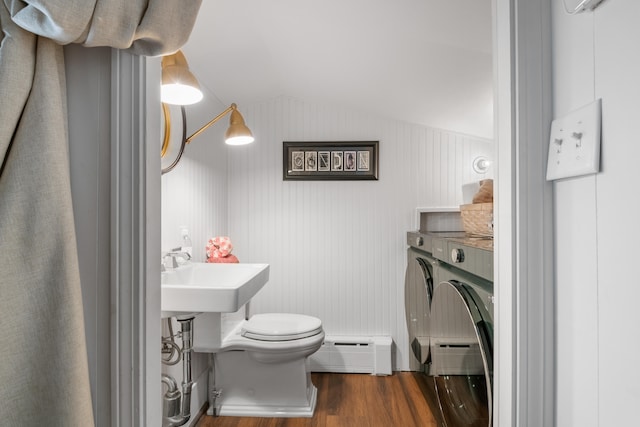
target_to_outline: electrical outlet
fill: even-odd
[[[552,180],[585,175],[599,172],[600,161],[601,127],[601,100],[600,99],[572,112],[561,118],[554,120],[551,127],[546,180]]]

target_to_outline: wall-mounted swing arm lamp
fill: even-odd
[[[234,102],[230,106],[199,129],[186,139],[186,143],[190,143],[195,138],[227,114],[231,112],[229,127],[225,133],[225,143],[229,145],[243,145],[251,143],[255,140],[250,130],[246,125],[242,116],[237,110],[237,106]]]
[[[182,132],[181,145],[179,151],[171,165],[161,170],[163,174],[169,172],[176,166],[183,154],[185,145],[190,143],[194,139],[230,112],[230,124],[225,134],[225,143],[229,145],[245,145],[253,142],[254,138],[251,131],[247,126],[235,103],[231,105],[187,138],[186,131],[186,114],[184,105],[192,104],[202,99],[202,95],[197,79],[190,71],[185,57],[180,50],[174,54],[162,58],[162,83],[161,94],[165,122],[164,131],[164,138],[161,153],[162,158],[166,155],[170,143],[171,127],[170,114],[168,104],[180,105],[182,116]]]

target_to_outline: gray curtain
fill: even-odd
[[[186,43],[202,0],[120,0],[18,1],[3,0],[0,10],[0,426],[94,426],[90,391],[81,294],[69,175],[65,71],[62,44],[80,43],[86,46],[109,46],[130,51],[135,54],[155,56],[175,51]]]

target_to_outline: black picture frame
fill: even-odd
[[[305,142],[283,141],[283,180],[378,180],[378,153],[379,141],[348,141],[326,142],[304,141]]]

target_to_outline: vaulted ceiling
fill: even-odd
[[[192,70],[202,84],[224,104],[237,103],[240,107],[283,95],[325,104],[348,107],[399,120],[489,138],[493,135],[492,45],[491,0],[204,0],[190,39],[183,49]]]

